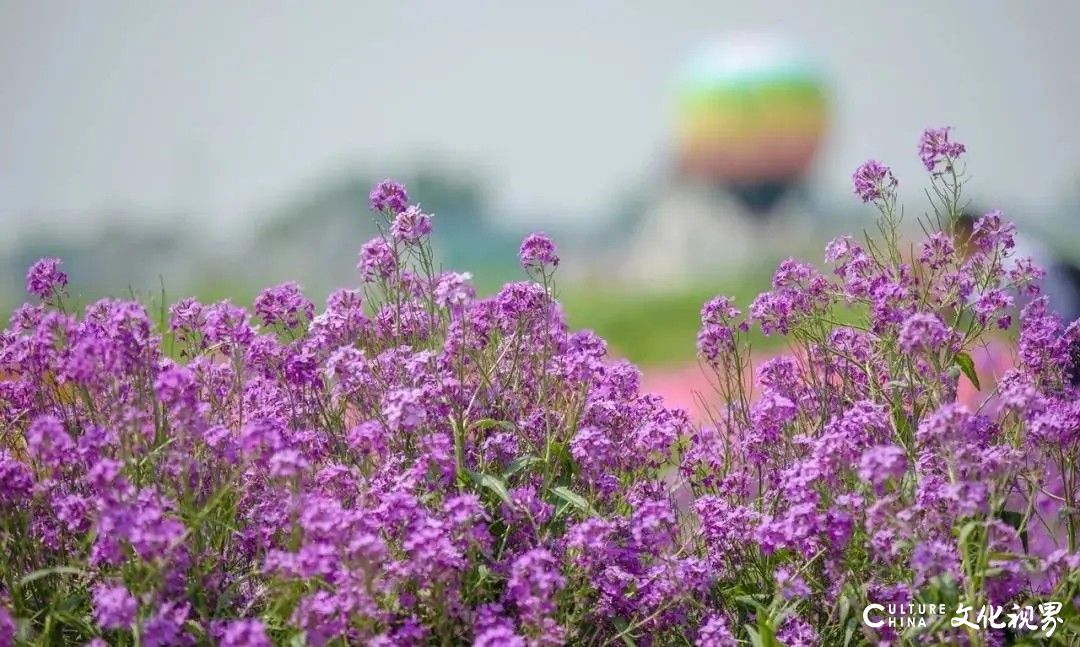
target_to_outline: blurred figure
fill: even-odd
[[[1080,318],[1080,268],[1072,260],[1055,253],[1051,248],[1036,238],[1025,235],[1022,231],[1018,231],[1015,237],[1014,258],[1030,258],[1035,265],[1045,270],[1047,274],[1040,283],[1041,288],[1040,293],[1046,296],[1051,310],[1059,314],[1064,321],[1068,323]],[[971,239],[975,223],[983,213],[969,209],[960,214],[955,224],[955,234],[957,247],[966,258],[970,253]]]

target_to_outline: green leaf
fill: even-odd
[[[966,544],[971,534],[978,526],[978,522],[974,521],[968,521],[960,530],[958,534],[958,544],[962,546]]]
[[[893,407],[892,415],[894,426],[901,438],[909,438],[911,425],[903,410],[899,407]]]
[[[514,459],[510,464],[502,477],[507,480],[519,472],[533,465],[544,462],[541,458],[533,455],[525,455]]]
[[[185,630],[200,639],[205,638],[206,634],[206,631],[201,624],[192,619],[188,619],[184,624]]]
[[[740,595],[735,597],[735,600],[743,603],[754,608],[761,613],[767,613],[767,607],[762,602],[757,600],[752,595]]]
[[[86,596],[77,593],[69,595],[56,606],[56,609],[61,612],[71,613],[81,608],[86,601]]]
[[[845,632],[844,647],[851,644],[851,641],[858,626],[853,620],[847,623],[847,627]]]
[[[755,647],[765,647],[761,637],[758,632],[757,629],[749,625],[746,625],[745,628],[749,636],[751,644]]]
[[[553,487],[551,492],[557,497],[566,503],[589,515],[593,515],[597,514],[595,510],[585,498],[564,486]]]
[[[630,636],[628,631],[629,627],[627,621],[620,617],[616,617],[613,622],[619,631],[619,636],[624,644],[628,647],[636,647],[636,643]]]
[[[491,573],[490,569],[487,566],[483,564],[479,564],[477,568],[477,577],[476,584],[478,584],[491,577]]]
[[[963,373],[971,382],[977,390],[981,391],[981,386],[975,368],[974,362],[970,355],[964,351],[955,355],[955,360],[957,365]]]
[[[491,491],[502,501],[508,505],[512,505],[507,487],[501,478],[488,474],[481,473],[469,470],[468,474],[478,485]]]
[[[25,576],[19,580],[19,586],[23,587],[35,581],[54,574],[77,575],[83,575],[85,572],[77,568],[65,566],[59,566],[51,568],[38,570]]]
[[[496,427],[500,427],[511,431],[515,429],[515,425],[511,422],[507,421],[501,421],[489,418],[478,420],[469,425],[469,430],[484,430]]]
[[[55,611],[51,615],[63,625],[73,626],[86,633],[93,633],[94,627],[84,618],[69,612]]]
[[[1009,510],[1002,510],[999,514],[1000,519],[1013,528],[1018,531],[1025,554],[1028,552],[1028,536],[1026,528],[1021,528],[1023,521],[1023,516],[1020,512]]]
[[[778,644],[775,638],[775,631],[772,625],[771,620],[767,614],[762,613],[758,615],[757,637],[763,647],[776,647]]]
[[[845,624],[851,609],[850,599],[845,595],[839,599],[838,618],[838,624],[843,625]]]

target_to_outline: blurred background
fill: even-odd
[[[817,262],[828,237],[868,226],[873,211],[851,195],[851,172],[868,157],[893,165],[911,222],[922,212],[928,180],[915,151],[925,126],[951,125],[968,148],[969,195],[977,209],[1002,208],[1052,261],[1068,269],[1080,260],[1080,38],[1080,3],[913,2],[907,3],[694,1],[677,3],[614,1],[523,3],[368,0],[361,2],[0,1],[0,315],[22,302],[25,268],[40,255],[60,256],[83,300],[104,294],[157,294],[249,302],[259,288],[295,278],[318,304],[333,286],[356,284],[356,252],[373,231],[366,204],[369,188],[382,177],[400,178],[435,220],[437,244],[444,267],[472,271],[482,292],[521,275],[514,258],[522,235],[537,228],[554,236],[562,256],[560,293],[573,326],[595,328],[621,354],[660,374],[675,375],[692,365],[699,307],[715,293],[733,294],[745,304],[764,287],[777,260],[791,254]]]

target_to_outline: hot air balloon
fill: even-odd
[[[807,57],[790,44],[776,37],[743,35],[711,42],[690,58],[678,79],[676,115],[676,144],[680,174],[732,192],[754,215],[767,214],[782,196],[804,176],[818,149],[827,124],[827,98],[824,77]]]

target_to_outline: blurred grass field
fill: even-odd
[[[717,295],[731,296],[739,308],[745,312],[750,302],[769,285],[769,273],[762,272],[708,282],[699,282],[663,291],[636,292],[600,286],[572,285],[560,290],[558,296],[567,314],[568,323],[572,329],[591,329],[607,340],[612,354],[626,358],[642,366],[677,364],[692,361],[696,355],[696,338],[700,322],[700,310],[706,301]],[[756,346],[774,346],[778,340],[758,336],[753,339]]]
[[[612,353],[642,365],[677,363],[694,358],[700,310],[704,302],[716,293],[702,285],[686,290],[642,294],[578,288],[565,291],[559,296],[572,329],[591,329],[606,340]]]

